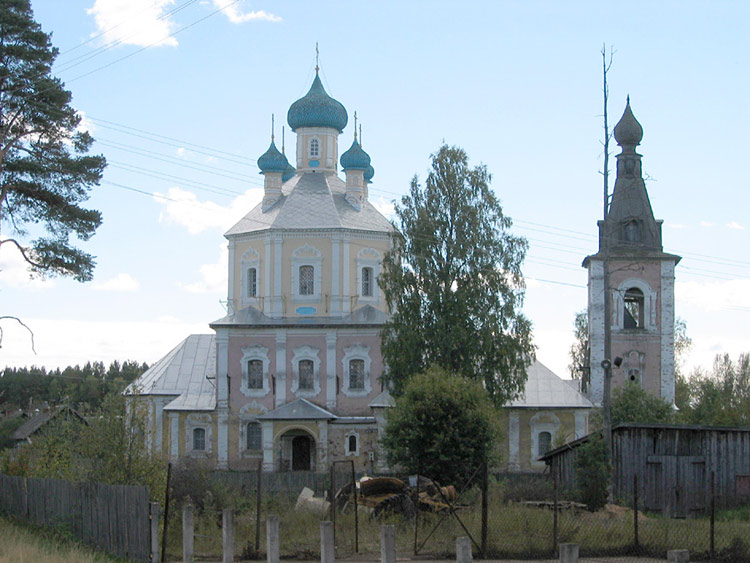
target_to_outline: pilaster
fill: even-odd
[[[326,369],[327,373],[326,390],[326,408],[335,410],[337,402],[337,389],[336,372],[337,368],[336,353],[336,349],[337,335],[335,331],[326,333]]]
[[[275,401],[275,407],[280,407],[286,403],[286,369],[287,365],[286,360],[286,346],[287,336],[285,330],[280,330],[276,332],[276,366]]]
[[[509,447],[508,470],[514,472],[520,471],[520,416],[518,412],[510,411],[509,414],[509,424],[508,435]]]

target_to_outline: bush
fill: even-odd
[[[602,508],[606,505],[608,497],[608,491],[611,475],[611,469],[604,440],[601,434],[590,435],[588,441],[577,448],[577,456],[575,462],[576,477],[578,489],[578,501],[587,505],[588,510],[593,512]]]

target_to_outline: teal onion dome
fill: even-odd
[[[370,164],[365,171],[363,176],[365,182],[369,183],[371,182],[375,172],[374,171],[374,167]]]
[[[289,165],[285,155],[280,152],[275,145],[273,139],[268,150],[256,161],[261,173],[272,172],[285,172],[285,171]]]
[[[285,170],[282,175],[282,182],[285,182],[292,178],[296,173],[296,169],[290,164],[288,164]]]
[[[293,103],[288,110],[287,121],[293,132],[302,127],[325,127],[337,129],[341,133],[348,122],[348,116],[346,110],[342,104],[327,94],[317,73],[310,89],[306,95]]]
[[[371,160],[369,156],[361,147],[361,146],[355,138],[351,147],[341,155],[340,160],[341,165],[344,170],[352,169],[355,170],[366,170],[370,165]]]

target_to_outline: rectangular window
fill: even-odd
[[[299,295],[314,295],[314,267],[309,265],[299,267]]]
[[[194,428],[193,431],[193,450],[205,451],[206,448],[205,437],[205,428]]]
[[[312,360],[301,360],[298,365],[299,373],[299,384],[298,388],[301,390],[314,390],[314,365]]]
[[[257,297],[257,272],[256,268],[248,268],[247,273],[247,297]]]
[[[320,154],[320,147],[319,140],[315,138],[313,138],[310,142],[310,149],[309,153],[311,158],[318,158]]]
[[[246,450],[262,450],[262,438],[261,425],[256,422],[252,422],[247,424],[246,433],[247,431],[246,444]]]
[[[364,389],[364,360],[360,359],[354,359],[349,361],[349,388],[359,390]]]
[[[362,274],[361,278],[362,284],[361,292],[362,296],[371,297],[373,294],[373,269],[370,267],[366,267],[362,269]]]
[[[255,359],[248,362],[248,389],[263,389],[263,361]]]

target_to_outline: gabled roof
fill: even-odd
[[[523,394],[506,406],[512,408],[593,408],[593,404],[582,394],[545,366],[540,361],[536,361],[527,368],[527,380]]]
[[[369,202],[363,202],[359,212],[345,200],[346,184],[337,175],[314,172],[306,172],[295,176],[282,186],[282,196],[271,208],[264,212],[261,202],[224,234],[228,237],[271,229],[291,230],[300,229],[329,230],[342,229],[390,233],[394,231],[393,225]]]
[[[216,402],[216,394],[213,382],[216,374],[216,356],[215,335],[204,334],[189,336],[126,388],[125,395],[153,395],[176,396],[174,400],[165,406],[165,410],[214,410]]]
[[[388,389],[385,389],[370,402],[368,406],[372,408],[385,408],[394,406],[395,402],[390,393]]]
[[[302,398],[299,398],[273,410],[257,417],[260,420],[332,420],[338,418],[334,414]]]
[[[71,414],[87,424],[85,417],[72,408],[66,405],[53,407],[51,410],[44,411],[34,416],[29,419],[15,430],[11,437],[13,440],[20,441],[28,439],[32,435],[54,418],[64,413]]]

